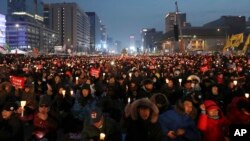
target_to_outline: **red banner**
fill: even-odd
[[[98,78],[100,73],[100,69],[91,68],[90,72],[91,76],[93,76],[97,78]]]
[[[10,76],[10,80],[13,86],[16,87],[23,89],[24,87],[25,78],[23,77]]]

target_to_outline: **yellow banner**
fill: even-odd
[[[243,33],[238,34],[232,35],[230,41],[231,39],[231,43],[232,47],[238,47],[242,42],[243,44]]]
[[[242,51],[243,51],[243,52],[245,55],[248,49],[248,45],[250,44],[250,34],[249,34],[246,40]]]

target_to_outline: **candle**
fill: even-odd
[[[132,102],[131,101],[130,97],[129,99],[128,97],[128,103]]]
[[[245,96],[248,100],[249,96],[249,93],[245,93]]]
[[[21,117],[25,116],[24,115],[24,108],[26,104],[26,101],[21,101],[21,106],[22,110]]]
[[[66,92],[66,90],[62,90],[62,92],[63,98],[65,96]]]
[[[78,84],[79,77],[74,78],[76,79],[76,84]]]
[[[179,81],[180,85],[182,83],[182,79],[180,77]]]
[[[100,140],[104,140],[106,135],[104,133],[100,133]]]
[[[166,79],[166,83],[168,84],[169,83],[169,79],[167,77]]]
[[[73,96],[74,92],[72,89],[70,92],[71,96]]]
[[[132,77],[132,73],[129,73],[129,77],[131,78]]]
[[[236,81],[238,80],[234,80],[233,83],[235,86],[236,86],[238,82]]]

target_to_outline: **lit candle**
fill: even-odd
[[[21,101],[21,106],[22,110],[21,117],[25,116],[24,115],[24,108],[26,104],[26,101]]]
[[[62,90],[62,92],[63,98],[65,96],[66,92],[66,90]]]
[[[245,93],[245,96],[248,100],[249,96],[249,93]]]
[[[238,82],[236,81],[238,80],[234,80],[233,83],[235,86],[236,86]]]
[[[70,92],[71,96],[73,96],[74,92],[72,89]]]
[[[76,79],[76,84],[78,84],[79,77],[74,78]]]
[[[130,71],[129,75],[130,79],[132,77],[132,73]]]
[[[128,101],[129,105],[131,101],[130,97],[129,96]]]
[[[166,79],[166,83],[168,84],[169,83],[169,79],[167,77]]]
[[[180,86],[181,86],[182,81],[181,77],[179,80]]]
[[[100,140],[104,140],[106,135],[104,133],[100,133]]]

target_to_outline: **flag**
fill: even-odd
[[[232,47],[238,47],[242,42],[243,44],[243,33],[238,34],[232,35],[230,40],[231,40]]]
[[[232,47],[231,41],[230,40],[230,36],[228,36],[224,47],[223,50],[224,53],[228,48]]]
[[[245,54],[246,54],[248,49],[248,45],[250,44],[250,34],[249,34],[245,42],[242,52]]]

